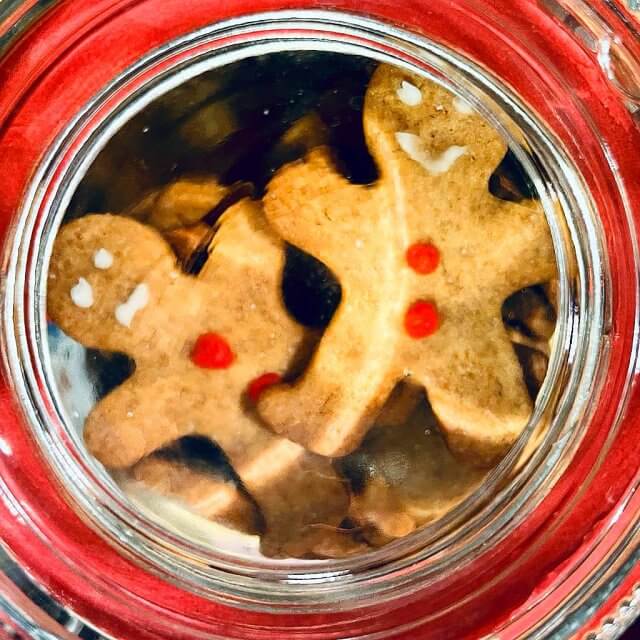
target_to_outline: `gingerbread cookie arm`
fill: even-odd
[[[270,183],[264,200],[265,214],[272,227],[284,240],[313,255],[337,272],[349,269],[356,271],[360,265],[354,263],[353,248],[358,237],[363,242],[373,235],[370,229],[362,228],[365,223],[375,226],[378,216],[368,217],[372,195],[368,190],[355,187],[338,173],[325,146],[312,151],[305,159],[286,166],[278,172]]]
[[[399,315],[398,294],[406,284],[405,279],[397,276],[404,259],[403,226],[396,218],[392,199],[385,194],[349,184],[335,171],[324,149],[313,151],[305,162],[287,166],[271,183],[265,203],[266,215],[275,230],[286,240],[322,260],[341,275],[343,301],[326,332],[305,375],[293,385],[273,389],[264,394],[259,406],[261,415],[274,430],[322,455],[344,455],[358,446],[395,384],[396,375],[391,366],[398,337],[390,330]]]
[[[484,232],[491,241],[486,259],[497,265],[485,286],[493,289],[500,303],[513,292],[535,284],[547,283],[557,277],[555,254],[550,232],[543,210],[539,205],[525,206],[508,202],[496,201],[494,211],[490,212],[484,222]]]

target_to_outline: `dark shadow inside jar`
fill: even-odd
[[[485,245],[457,231],[455,218],[442,216],[450,231],[431,225],[435,239],[421,236],[410,224],[398,284],[438,278],[388,331],[390,341],[414,340],[405,350],[414,360],[368,395],[350,405],[351,379],[367,382],[358,371],[371,365],[361,354],[371,349],[369,326],[378,323],[388,299],[368,300],[368,292],[385,273],[372,268],[372,281],[365,279],[360,254],[371,238],[370,264],[384,260],[394,269],[384,243],[394,243],[392,223],[374,234],[354,223],[335,238],[328,226],[309,231],[314,237],[327,232],[326,246],[314,240],[301,247],[295,227],[306,223],[302,213],[283,237],[268,215],[290,195],[299,212],[318,207],[329,222],[372,205],[391,165],[405,180],[408,193],[417,185],[447,199],[435,177],[453,170],[451,193],[463,199],[474,165],[458,176],[454,168],[469,153],[476,130],[502,151],[481,189],[498,201],[521,206],[542,216],[533,182],[515,156],[467,103],[432,84],[395,69],[394,92],[381,95],[370,90],[382,75],[373,60],[330,53],[302,52],[264,55],[208,72],[163,95],[128,122],[110,141],[94,162],[71,200],[64,222],[79,225],[77,239],[94,242],[86,214],[112,213],[129,221],[128,231],[100,231],[91,264],[70,288],[51,291],[91,315],[117,288],[116,332],[101,339],[74,335],[80,344],[114,343],[122,328],[136,332],[136,314],[145,314],[154,296],[154,284],[170,250],[173,255],[169,276],[157,330],[145,334],[132,350],[82,349],[53,326],[50,337],[55,355],[79,348],[84,358],[53,358],[58,384],[78,427],[99,413],[101,423],[129,419],[140,430],[164,429],[151,450],[116,459],[102,437],[86,437],[89,450],[108,468],[116,470],[119,482],[134,500],[144,501],[147,489],[157,495],[150,508],[166,520],[165,499],[201,524],[209,520],[253,539],[253,550],[272,557],[339,558],[367,553],[439,520],[476,491],[525,426],[546,374],[556,322],[554,278],[530,278],[515,254],[505,268],[487,240],[487,257],[468,258]],[[518,410],[487,400],[505,422],[518,421],[518,430],[496,446],[489,436],[465,433],[448,415],[468,404],[472,385],[457,383],[464,378],[497,380],[495,388],[518,397]],[[482,304],[484,281],[473,282],[456,263],[467,261],[471,268],[505,269],[504,281],[523,283],[502,300],[502,313],[488,321],[471,306],[466,315],[479,317],[466,336],[448,329],[448,300],[433,302],[443,291],[453,299],[467,286],[475,289],[463,304]],[[296,425],[283,424],[277,406],[263,409],[263,401],[306,378],[330,347],[345,364],[334,376],[317,371],[317,395],[299,396]],[[330,452],[305,433],[305,420],[325,422],[325,433],[343,428],[325,417],[337,397],[366,429]],[[383,104],[402,131],[378,131],[397,145],[388,156],[373,153],[365,132],[368,99],[377,113]],[[415,345],[440,330],[450,336],[440,349],[473,336],[463,349],[451,349],[451,370],[444,365],[426,374]],[[132,261],[146,266],[131,279],[116,263],[131,256],[121,248],[110,249],[111,234],[139,234]],[[317,171],[293,178],[278,202],[279,178],[309,157],[319,159]],[[254,331],[255,345],[247,332],[235,343],[216,329],[225,314]],[[194,278],[225,302],[192,302],[188,284],[176,295],[170,291]],[[515,215],[497,231],[509,253],[509,224],[516,239],[530,214]],[[520,247],[523,262],[541,255],[534,243],[552,245],[547,230]],[[360,333],[352,323],[332,348],[330,339],[354,308],[362,312]],[[235,366],[249,370],[243,383],[217,384]],[[58,277],[56,258],[67,268],[72,262],[62,247],[54,256],[53,276]],[[49,307],[55,325],[67,320],[55,300]],[[412,121],[411,109],[422,105],[425,124]],[[317,185],[326,184],[327,198],[316,206]],[[415,146],[420,136],[442,155]],[[429,387],[437,375],[448,381],[432,393]],[[205,532],[215,548],[220,528]],[[458,400],[443,402],[442,394],[452,388]],[[480,364],[510,371],[471,371]],[[196,318],[200,306],[210,312],[211,320]],[[375,211],[396,205],[388,195]],[[331,176],[327,171],[321,151],[328,148]],[[326,247],[344,241],[340,256]],[[425,205],[425,217],[444,208]],[[467,146],[449,143],[458,136],[468,139]],[[184,338],[181,327],[194,328],[192,338]],[[226,281],[225,257],[234,276]],[[184,360],[177,376],[173,358]],[[147,386],[131,391],[141,377]],[[503,210],[493,204],[488,216]]]

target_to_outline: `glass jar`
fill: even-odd
[[[613,637],[632,621],[637,605],[639,505],[636,490],[640,467],[634,444],[639,426],[636,382],[638,335],[638,250],[636,220],[640,212],[640,37],[632,6],[610,0],[458,0],[454,1],[312,0],[207,0],[191,5],[170,0],[12,2],[0,11],[0,146],[4,178],[0,186],[0,214],[3,251],[3,382],[0,442],[0,538],[2,545],[0,620],[8,637],[63,638],[472,638]],[[470,498],[440,521],[372,553],[339,561],[259,560],[226,548],[211,549],[161,524],[133,504],[84,450],[73,427],[73,409],[61,396],[47,336],[46,279],[53,239],[76,190],[103,148],[150,103],[198,75],[252,57],[282,52],[320,52],[376,60],[438,80],[472,105],[500,131],[533,182],[548,219],[559,269],[558,322],[548,374],[529,424],[515,446]]]

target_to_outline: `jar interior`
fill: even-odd
[[[134,508],[173,533],[232,557],[318,560],[358,557],[430,527],[435,531],[455,513],[460,525],[512,479],[545,435],[549,420],[541,412],[531,421],[552,358],[560,301],[554,245],[535,184],[545,180],[524,168],[518,153],[529,153],[516,128],[503,128],[484,106],[440,76],[424,77],[366,57],[322,51],[295,51],[254,56],[207,71],[160,96],[122,126],[98,154],[74,192],[54,247],[48,278],[48,343],[57,396],[79,456],[102,463]]]

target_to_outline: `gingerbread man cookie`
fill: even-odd
[[[275,431],[322,455],[346,455],[358,446],[398,381],[405,378],[424,387],[452,451],[481,465],[490,465],[500,458],[520,434],[532,410],[519,364],[501,318],[501,305],[510,294],[532,284],[549,281],[555,276],[554,250],[543,211],[533,202],[518,204],[495,199],[488,190],[489,178],[507,150],[498,133],[469,106],[436,84],[384,65],[375,74],[367,93],[364,116],[367,144],[379,167],[380,180],[368,187],[351,184],[338,173],[327,149],[316,149],[303,161],[285,167],[272,181],[264,202],[267,218],[282,238],[324,262],[337,276],[344,292],[341,304],[304,375],[293,384],[270,389],[262,397],[258,410]]]
[[[318,526],[337,527],[348,510],[348,492],[328,460],[307,452],[304,448],[269,431],[260,424],[251,405],[264,387],[286,374],[306,348],[307,333],[288,317],[281,300],[280,286],[284,261],[283,245],[268,228],[259,204],[245,199],[231,208],[221,222],[208,260],[198,278],[180,273],[170,247],[157,232],[133,220],[113,215],[90,215],[62,227],[55,244],[50,268],[48,305],[50,316],[66,333],[88,347],[123,352],[135,360],[136,370],[132,377],[97,404],[85,423],[85,440],[90,451],[109,469],[123,469],[185,435],[201,435],[211,439],[223,450],[243,484],[262,511],[266,528],[261,547],[269,555],[304,555],[306,531],[315,540]]]
[[[350,515],[365,531],[365,536],[374,544],[383,544],[391,539],[406,536],[417,528],[440,518],[460,503],[480,485],[486,473],[454,458],[447,448],[433,415],[423,400],[401,427],[389,428],[385,420],[379,419],[378,426],[371,431],[360,449],[340,463],[348,477],[358,476],[358,483],[364,486],[353,496]]]

